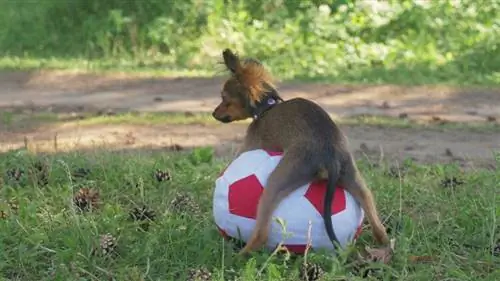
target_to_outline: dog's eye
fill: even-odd
[[[222,96],[222,102],[225,104],[229,104],[230,102],[230,101],[226,96]]]

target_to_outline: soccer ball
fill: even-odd
[[[243,153],[227,166],[216,180],[213,198],[213,214],[215,223],[219,231],[224,237],[236,239],[245,242],[249,239],[255,224],[258,201],[266,185],[267,180],[282,158],[282,153],[258,149]],[[311,249],[322,249],[333,250],[333,246],[327,235],[322,217],[324,193],[326,189],[326,180],[312,182],[300,187],[282,201],[274,212],[271,229],[266,246],[269,250],[275,249],[280,243],[290,251],[299,254],[304,253],[307,246]],[[344,248],[360,234],[364,213],[358,202],[346,191],[339,185],[336,189],[332,206],[332,221],[333,229],[339,241],[340,246]]]

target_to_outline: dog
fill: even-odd
[[[223,49],[222,56],[224,64],[231,76],[222,84],[221,101],[212,112],[212,117],[222,123],[228,123],[252,118],[241,146],[236,155],[255,149],[283,150],[283,157],[269,177],[265,188],[258,204],[256,222],[253,232],[240,254],[248,253],[259,248],[267,241],[273,212],[281,201],[299,187],[313,180],[327,179],[327,189],[325,193],[323,218],[327,235],[336,248],[339,244],[332,227],[331,210],[335,186],[342,185],[359,202],[365,213],[376,241],[385,245],[389,244],[388,235],[379,217],[373,195],[357,167],[353,156],[348,150],[346,138],[325,110],[312,101],[302,98],[295,98],[284,101],[278,94],[271,75],[257,59],[242,59],[229,49]]]

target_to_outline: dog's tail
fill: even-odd
[[[329,238],[333,245],[334,249],[336,249],[337,245],[336,243],[340,244],[334,232],[332,225],[332,203],[334,200],[334,196],[337,183],[340,177],[340,165],[337,161],[333,162],[330,158],[325,164],[327,171],[328,178],[326,187],[326,191],[324,197],[324,203],[323,218],[326,231]]]

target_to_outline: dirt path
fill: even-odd
[[[153,78],[124,75],[87,75],[58,72],[7,72],[0,74],[0,111],[12,111],[17,106],[27,107],[52,106],[59,111],[83,111],[109,108],[114,110],[208,112],[217,104],[222,78]],[[297,96],[313,99],[334,115],[345,117],[363,114],[394,116],[406,116],[411,119],[429,120],[434,119],[457,121],[497,122],[500,117],[500,89],[463,89],[444,87],[361,86],[287,83],[278,85],[285,99]],[[87,147],[105,143],[115,148],[162,147],[180,143],[184,147],[204,145],[214,145],[220,155],[228,155],[238,143],[244,131],[244,125],[183,125],[133,126],[119,125],[78,127],[73,125],[43,127],[33,131],[20,133],[14,130],[0,130],[1,150],[22,146],[23,137],[27,136],[42,149],[53,146],[53,138],[57,132],[59,147]],[[428,162],[459,160],[463,165],[493,165],[492,150],[500,150],[500,133],[486,133],[456,132],[448,133],[425,130],[345,126],[353,150],[360,155],[366,154],[379,157],[396,158],[412,157],[417,160]]]

